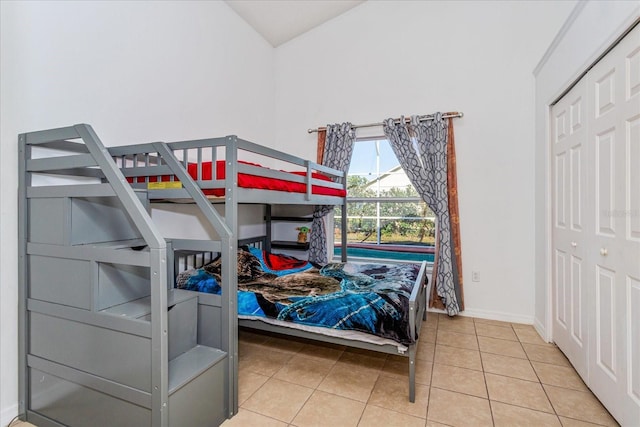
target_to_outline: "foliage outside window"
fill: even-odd
[[[401,167],[387,140],[378,139],[374,140],[356,140],[347,183],[348,190],[347,207],[347,244],[371,244],[382,245],[386,244],[403,245],[433,246],[435,234],[435,218],[433,213],[421,199]],[[335,214],[335,238],[338,243],[341,238],[341,210],[337,206]]]

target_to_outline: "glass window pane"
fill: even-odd
[[[370,201],[349,202],[347,206],[347,244],[357,247],[364,245],[390,245],[390,252],[393,245],[414,246],[433,246],[434,242],[436,227],[434,214],[421,199],[400,165],[388,141],[383,139],[356,141],[348,178],[348,198],[372,198]],[[338,206],[335,210],[335,242],[339,245],[341,241],[341,213]],[[378,200],[389,197],[397,200],[391,201]],[[401,201],[396,199],[410,199]]]

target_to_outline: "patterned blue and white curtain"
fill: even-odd
[[[438,229],[436,247],[437,247],[434,283],[437,293],[441,298],[447,312],[451,316],[458,314],[461,310],[461,293],[460,284],[456,283],[454,271],[455,266],[452,257],[451,232],[451,219],[449,213],[447,175],[447,124],[441,113],[435,113],[433,120],[420,121],[417,116],[412,116],[409,124],[402,117],[399,123],[391,119],[384,120],[383,129],[400,163],[414,187],[436,216]]]
[[[355,139],[355,131],[351,123],[347,123],[327,125],[326,134],[326,139],[322,163],[325,166],[343,171],[346,175],[348,171],[353,150],[353,143]],[[327,247],[327,232],[324,219],[329,214],[333,212],[333,206],[317,206],[314,212],[312,225],[309,240],[310,245],[309,254],[309,261],[322,265],[327,264],[328,260]]]

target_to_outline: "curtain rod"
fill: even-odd
[[[461,118],[464,114],[461,112],[447,112],[442,115],[442,118]],[[352,125],[352,129],[359,128],[381,126],[385,123],[379,122],[377,123],[373,123],[358,125]],[[418,116],[419,121],[433,120],[435,116],[431,114],[429,115]],[[326,130],[326,127],[321,127],[314,129],[308,129],[308,133],[312,133],[317,132],[320,130]],[[401,119],[398,118],[393,121],[399,123]],[[407,116],[404,121],[408,121],[411,119]]]

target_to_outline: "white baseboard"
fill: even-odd
[[[0,413],[0,426],[3,427],[7,426],[18,414],[18,405],[17,403],[1,410]]]
[[[547,337],[547,333],[546,329],[539,319],[535,319],[533,326],[543,339],[544,340],[548,342],[551,342],[551,337]]]
[[[518,323],[532,325],[534,324],[534,316],[527,316],[511,313],[477,309],[466,309],[458,315],[465,317],[470,317],[514,323]],[[446,314],[446,311],[429,309],[430,312],[434,312]]]

